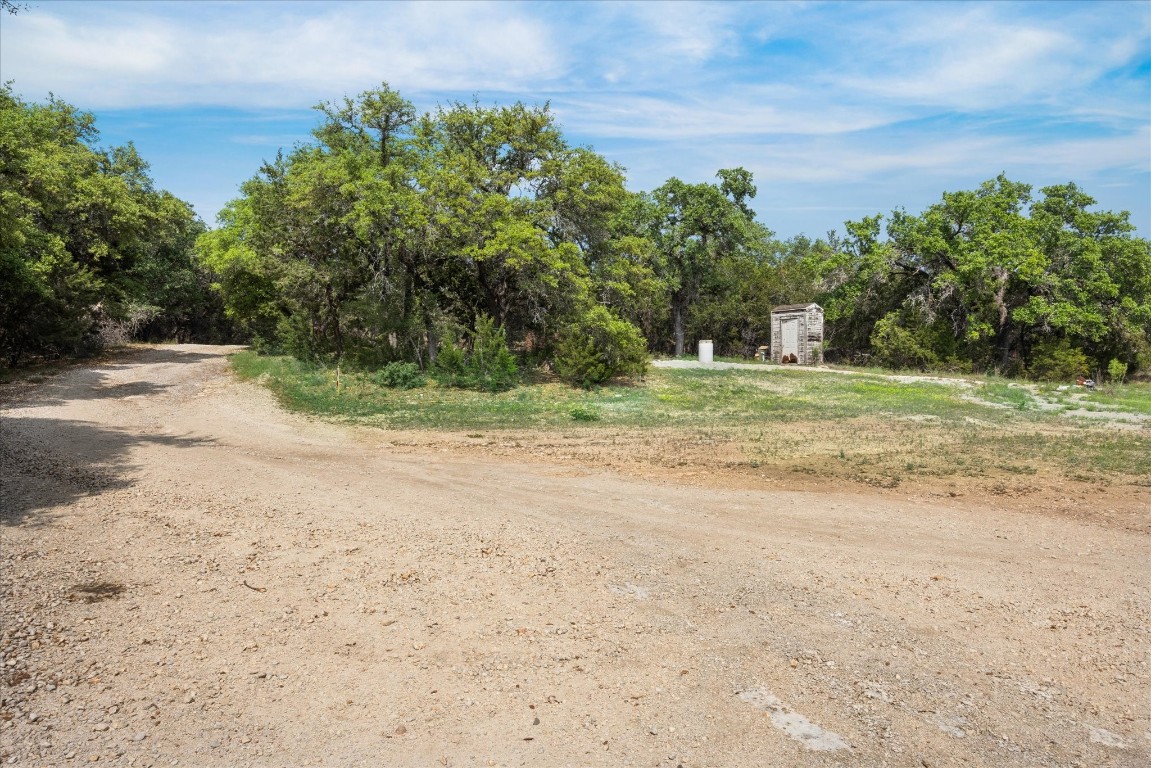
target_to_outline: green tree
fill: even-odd
[[[724,261],[732,258],[756,238],[764,238],[769,233],[757,224],[747,202],[756,195],[751,174],[742,168],[719,170],[720,184],[688,184],[673,177],[652,193],[654,217],[645,233],[653,242],[659,255],[656,271],[665,284],[669,299],[675,355],[684,354],[686,329],[690,313],[707,281],[713,278]]]
[[[1126,213],[1091,212],[1095,201],[1072,184],[1046,187],[1034,203],[1030,187],[999,175],[976,190],[948,193],[917,217],[897,209],[888,221],[886,241],[880,238],[880,217],[848,223],[848,237],[828,274],[839,276],[823,299],[829,323],[828,340],[836,346],[859,354],[875,344],[882,360],[908,359],[891,353],[891,349],[911,350],[921,365],[934,359],[952,365],[1013,372],[1023,371],[1036,355],[1050,357],[1051,339],[1090,356],[1099,366],[1120,355],[1134,363],[1151,348],[1148,338],[1151,261],[1148,242],[1134,237]]]
[[[579,214],[597,210],[594,197],[603,193],[601,180],[592,178],[584,185],[571,183],[578,163],[589,164],[585,153],[568,148],[549,108],[518,105],[490,108],[456,103],[424,118],[419,139],[425,158],[419,179],[434,234],[432,252],[435,280],[446,311],[462,325],[479,315],[490,316],[498,327],[506,327],[512,342],[549,339],[588,290],[588,272],[580,247],[593,237],[591,221]],[[622,191],[622,178],[613,180]]]
[[[323,118],[314,133],[316,140],[265,166],[242,190],[243,196],[226,209],[219,229],[199,239],[201,258],[215,270],[228,312],[244,325],[294,354],[371,364],[412,357],[425,366],[435,363],[440,338],[478,333],[476,317],[487,317],[519,351],[544,354],[562,328],[594,301],[592,267],[617,258],[618,212],[629,201],[621,170],[588,149],[568,147],[548,107],[453,104],[422,116],[386,85],[354,98],[318,106]]]
[[[96,348],[104,340],[123,341],[140,333],[190,335],[212,324],[186,315],[185,308],[195,305],[210,313],[216,308],[208,292],[206,275],[190,260],[189,245],[203,227],[189,205],[154,187],[146,163],[131,145],[102,149],[95,146],[98,136],[92,116],[54,98],[43,104],[25,103],[7,85],[0,89],[0,330],[0,356],[12,367],[28,356],[68,355]]]
[[[1126,213],[1088,211],[1097,202],[1072,183],[1042,188],[1042,198],[1031,209],[1030,216],[1039,251],[1043,254],[1042,268],[1029,287],[1028,300],[1016,314],[1019,321],[1028,324],[1031,336],[1042,339],[1053,332],[1064,335],[1089,356],[1098,368],[1115,358],[1141,368],[1151,365],[1151,242],[1131,236],[1134,231]]]

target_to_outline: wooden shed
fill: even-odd
[[[814,365],[822,363],[824,311],[817,303],[783,305],[774,308],[771,313],[771,359],[776,363],[796,363],[806,365]]]

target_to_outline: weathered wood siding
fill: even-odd
[[[770,342],[771,360],[780,364],[783,352],[783,336],[782,327],[785,320],[795,319],[798,323],[797,363],[807,365],[822,364],[822,354],[824,323],[822,308],[816,303],[794,307],[790,306],[773,310],[771,317],[771,338]]]

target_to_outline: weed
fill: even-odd
[[[120,596],[126,589],[124,585],[114,582],[101,581],[74,585],[73,594],[88,603],[93,603],[115,598]]]
[[[569,412],[572,419],[576,421],[587,422],[599,421],[601,417],[599,411],[593,407],[581,406],[575,406]]]
[[[1027,465],[1004,464],[1000,464],[996,466],[1001,470],[1015,474],[1033,475],[1037,473],[1037,468]]]
[[[1021,411],[1035,408],[1035,399],[1029,390],[1019,385],[996,382],[987,382],[979,391],[980,396],[989,402],[1007,405]]]

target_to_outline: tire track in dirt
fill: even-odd
[[[942,505],[855,492],[798,493],[698,487],[394,444],[386,433],[319,423],[282,412],[264,390],[231,380],[221,348],[180,345],[154,348],[54,377],[3,409],[3,691],[0,754],[22,766],[72,764],[269,766],[332,765],[1144,765],[1149,758],[1148,537],[1140,533],[981,506]],[[818,751],[780,725],[823,728],[847,747]]]

